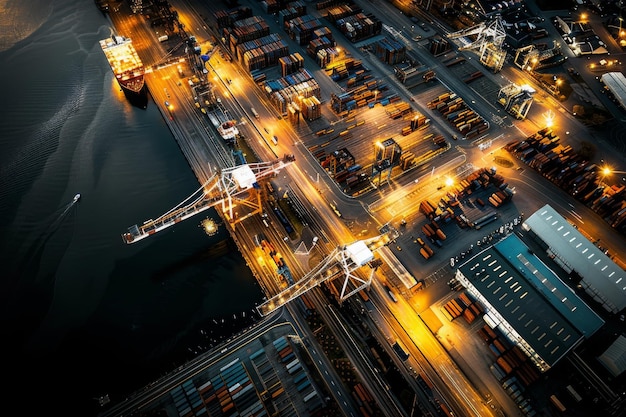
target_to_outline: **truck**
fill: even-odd
[[[496,198],[494,196],[490,196],[488,199],[489,203],[495,207],[496,208],[500,206],[501,205],[501,201],[500,201]]]
[[[420,248],[420,253],[425,259],[429,259],[434,253],[434,251],[426,244]]]
[[[383,286],[386,292],[389,297],[393,302],[397,302],[398,301],[395,295],[391,289],[385,283]]]
[[[423,200],[420,204],[420,212],[422,212],[425,216],[429,216],[436,211],[436,207],[429,201],[427,200]]]
[[[431,237],[435,235],[435,232],[429,224],[426,224],[422,226],[422,231],[427,237]]]
[[[400,345],[397,341],[392,345],[392,346],[397,355],[399,356],[402,361],[406,361],[409,357],[410,356]]]

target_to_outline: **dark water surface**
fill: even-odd
[[[221,334],[228,334],[246,325],[263,294],[224,228],[211,238],[198,227],[204,213],[132,246],[123,243],[120,235],[127,227],[166,212],[200,186],[152,101],[144,111],[129,105],[118,88],[97,42],[109,34],[109,21],[98,11],[93,1],[57,0],[50,1],[24,0],[11,7],[11,19],[21,19],[38,28],[25,36],[3,33],[21,40],[0,53],[0,82],[3,99],[0,103],[0,297],[4,381],[10,385],[4,395],[28,416],[61,412],[67,416],[88,416],[98,413],[97,396],[108,393],[114,402],[178,365],[197,351],[207,348]],[[71,203],[76,192],[83,195],[78,203]]]

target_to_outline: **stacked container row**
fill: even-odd
[[[340,19],[335,22],[336,25],[346,37],[346,38],[352,42],[357,42],[364,39],[380,34],[382,30],[382,22],[372,15],[370,14],[366,15],[362,13],[358,13],[358,14]]]
[[[380,60],[388,64],[393,65],[403,62],[406,58],[406,48],[403,43],[396,40],[385,37],[375,43],[374,53]]]
[[[250,7],[244,6],[240,6],[236,8],[228,10],[219,10],[214,13],[214,17],[217,22],[219,30],[227,27],[231,27],[236,21],[251,17],[252,15],[252,11]]]
[[[297,2],[293,2],[289,4],[289,7],[281,10],[278,14],[279,21],[278,23],[284,27],[285,22],[304,15],[306,14],[306,5],[299,1]]]
[[[287,113],[287,104],[294,102],[298,103],[303,98],[311,97],[320,95],[320,88],[316,80],[310,78],[310,80],[288,87],[278,91],[274,91],[270,96],[270,100],[277,110],[282,114]]]
[[[282,40],[247,51],[243,55],[242,65],[249,71],[257,69],[261,69],[269,66],[277,64],[278,60],[282,57],[289,55],[289,50],[288,45],[283,41]]]
[[[296,53],[283,57],[279,58],[279,63],[281,70],[281,74],[283,77],[289,74],[291,74],[303,68],[304,66],[304,58],[300,54],[296,52]]]
[[[246,51],[247,51],[259,48],[263,46],[278,42],[282,40],[279,34],[275,33],[271,33],[267,35],[256,39],[246,41],[241,43],[236,46],[233,52],[236,59],[241,60]]]
[[[233,26],[230,28],[224,28],[222,32],[227,45],[230,51],[234,52],[237,45],[241,43],[262,37],[270,34],[270,28],[263,18],[258,16],[254,16],[234,22]]]
[[[292,39],[302,46],[307,45],[313,38],[314,31],[323,26],[318,19],[311,15],[302,15],[304,16],[297,17],[286,22],[284,26],[286,31]]]
[[[326,15],[326,19],[333,23],[335,23],[340,19],[357,14],[362,12],[362,9],[355,5],[342,4],[335,6],[328,9]]]
[[[307,54],[312,57],[316,57],[318,52],[323,49],[327,49],[335,47],[335,42],[323,36],[324,37],[312,39],[307,47]]]

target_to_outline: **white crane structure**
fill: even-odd
[[[461,40],[462,44],[458,50],[463,50],[472,51],[478,54],[481,64],[491,69],[496,73],[501,70],[506,58],[506,52],[502,46],[506,38],[506,33],[503,22],[499,15],[489,21],[483,22],[477,25],[448,34],[448,38]]]
[[[375,260],[374,251],[387,244],[396,237],[394,234],[398,232],[392,229],[391,231],[374,237],[338,247],[298,281],[286,288],[257,307],[258,314],[265,316],[320,284],[328,280],[343,276],[341,288],[336,291],[337,299],[341,302],[370,285],[375,269],[380,263]],[[370,266],[371,270],[367,278],[362,278],[357,271],[366,264]]]
[[[176,224],[209,208],[220,205],[222,210],[230,225],[234,228],[237,223],[255,214],[262,212],[261,189],[259,182],[276,174],[296,160],[293,155],[285,155],[282,159],[266,162],[255,163],[226,168],[213,174],[200,188],[176,206],[157,218],[146,221],[141,225],[136,225],[129,227],[127,232],[122,234],[122,238],[126,244],[134,243]],[[251,209],[243,215],[234,211],[235,207],[246,207]]]

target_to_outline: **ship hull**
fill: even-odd
[[[148,102],[148,90],[145,84],[138,90],[131,89],[127,87],[121,83],[119,84],[127,100],[134,106],[139,108],[146,109]]]
[[[99,10],[104,14],[108,13],[110,9],[110,7],[107,1],[105,0],[95,0],[95,2]]]

